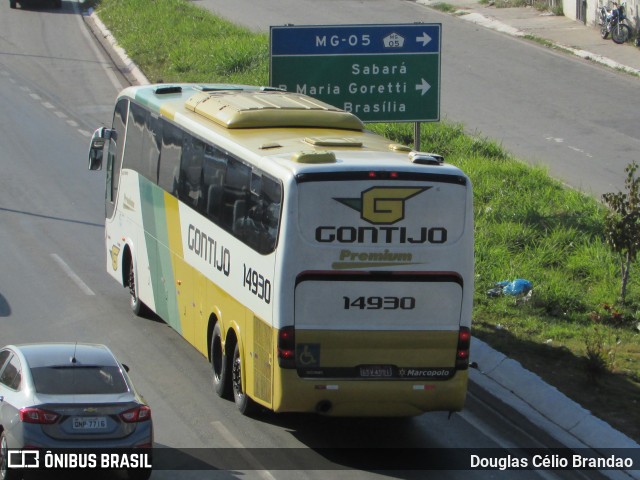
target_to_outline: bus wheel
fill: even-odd
[[[231,380],[231,366],[228,357],[223,350],[220,324],[216,323],[212,334],[210,355],[213,374],[213,383],[216,394],[223,398],[230,398],[232,389]]]
[[[137,286],[136,282],[137,280],[135,275],[133,258],[130,263],[129,270],[129,281],[130,301],[130,305],[132,310],[134,314],[138,316],[142,316],[147,310],[147,308],[142,301],[138,298],[137,291]]]
[[[256,404],[245,393],[242,388],[242,363],[240,355],[239,344],[236,343],[233,356],[232,371],[232,384],[235,404],[243,415],[250,415],[256,412]]]

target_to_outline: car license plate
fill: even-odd
[[[73,417],[72,422],[72,426],[74,430],[83,430],[106,429],[107,427],[107,421],[106,417]]]
[[[379,366],[360,366],[360,376],[368,378],[387,378],[393,376],[393,370],[392,366],[383,365]]]

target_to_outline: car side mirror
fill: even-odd
[[[130,367],[128,365],[124,364],[122,364],[122,366],[127,373],[130,371]]]

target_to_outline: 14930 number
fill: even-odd
[[[270,280],[266,278],[255,270],[247,267],[244,263],[243,286],[247,288],[255,295],[269,305],[271,297],[271,284]]]
[[[382,309],[393,310],[397,309],[410,310],[415,308],[416,302],[415,297],[401,297],[387,296],[383,297],[375,296],[366,297],[362,296],[353,299],[344,295],[344,309]]]

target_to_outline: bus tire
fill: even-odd
[[[137,316],[141,316],[147,313],[148,309],[144,303],[139,299],[137,292],[137,277],[136,279],[134,264],[133,259],[131,259],[129,267],[129,277],[128,284],[129,282],[130,302],[130,306],[133,312]]]
[[[233,356],[232,369],[232,381],[234,400],[237,407],[242,414],[249,416],[255,413],[257,407],[255,403],[243,390],[242,385],[243,369],[242,360],[240,354],[240,350],[239,343],[236,343]]]
[[[221,329],[218,321],[214,327],[211,340],[211,350],[210,354],[213,377],[213,383],[216,394],[222,398],[231,398],[232,387],[231,380],[231,363],[223,348]]]

